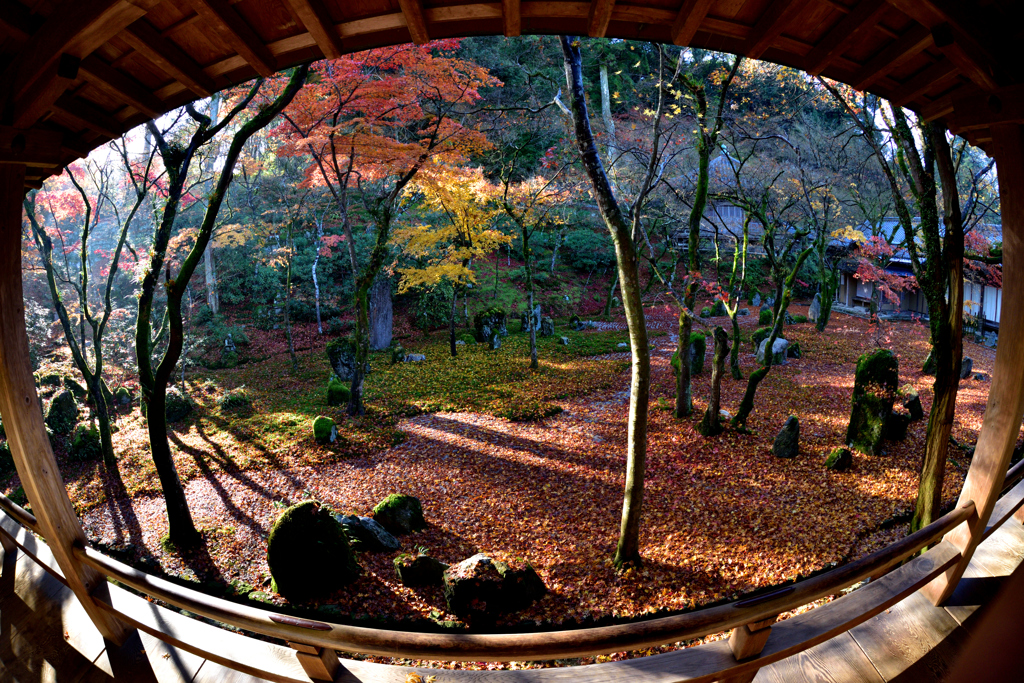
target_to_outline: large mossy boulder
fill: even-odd
[[[357,347],[355,339],[351,337],[344,337],[331,341],[326,348],[326,353],[330,364],[335,376],[345,383],[352,380],[357,367]],[[367,370],[364,366],[364,376]]]
[[[760,327],[751,334],[752,350],[755,354],[762,342],[770,336],[772,329],[771,327]]]
[[[481,553],[449,567],[443,574],[444,591],[449,610],[470,623],[490,623],[503,614],[521,610],[544,595],[546,587],[531,565],[523,561],[515,561],[508,563],[497,561]]]
[[[539,332],[542,320],[541,307],[538,303],[532,312],[525,310],[520,313],[520,331],[526,333],[533,329]]]
[[[898,380],[898,361],[894,354],[887,349],[878,349],[861,356],[857,362],[850,420],[846,437],[847,444],[856,450],[872,455],[880,455],[882,451],[882,442],[886,435],[886,426],[897,394]]]
[[[714,303],[711,308],[711,317],[719,317],[727,315],[727,312],[724,301],[721,299],[716,299]]]
[[[319,416],[314,419],[312,427],[314,438],[317,443],[323,445],[329,444],[335,442],[337,438],[337,428],[335,423],[331,418],[324,416]]]
[[[421,552],[415,555],[409,554],[402,554],[396,557],[393,562],[398,579],[406,587],[432,586],[439,586],[443,584],[444,573],[450,566],[428,555]]]
[[[348,404],[350,397],[350,387],[336,377],[332,377],[329,381],[327,387],[327,402],[329,406],[343,406]]]
[[[65,390],[57,394],[51,402],[46,412],[45,423],[55,434],[68,434],[75,428],[79,413],[78,405],[71,391]]]
[[[474,328],[476,332],[476,338],[478,342],[491,342],[494,335],[507,336],[507,328],[506,324],[507,316],[505,310],[496,306],[492,306],[484,311],[476,314],[474,317]]]
[[[85,400],[90,392],[86,389],[82,384],[70,377],[64,377],[64,387],[74,395],[77,400]]]
[[[427,526],[419,499],[413,496],[402,494],[391,494],[376,505],[373,510],[373,518],[390,533],[397,536],[411,533],[425,529]]]
[[[330,510],[316,501],[306,501],[285,510],[272,528],[267,543],[267,561],[276,591],[290,601],[299,602],[328,596],[357,577],[360,570],[343,529]]]
[[[132,397],[131,392],[126,386],[119,386],[114,393],[115,404],[121,406],[126,406],[132,404]]]
[[[99,460],[102,456],[102,447],[100,434],[97,428],[93,425],[81,424],[76,427],[69,449],[69,455],[71,459],[81,461]]]
[[[540,325],[540,337],[549,337],[554,335],[555,328],[553,318],[546,316],[542,318]]]
[[[193,410],[193,405],[190,399],[174,386],[166,390],[165,409],[166,420],[171,423],[179,422],[187,417]]]

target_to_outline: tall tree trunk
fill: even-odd
[[[317,225],[317,236],[316,251],[311,269],[312,279],[314,290],[315,313],[317,322],[318,334],[323,334],[320,304],[320,290],[318,280],[318,264],[320,257],[320,245],[322,237],[322,229],[319,223]]]
[[[602,120],[607,138],[606,147],[608,162],[608,171],[614,173],[614,168],[619,152],[616,145],[617,144],[614,121],[611,112],[610,92],[608,74],[608,67],[606,63],[602,63],[600,67],[600,87],[602,99]]]
[[[741,339],[740,328],[738,322],[736,309],[734,308],[730,313],[730,317],[733,335],[733,339],[730,357],[730,368],[732,378],[736,380],[742,380],[743,376],[740,368],[739,357],[739,350]]]
[[[219,297],[213,253],[214,248],[212,239],[204,252],[204,266],[205,284],[207,305],[214,314],[219,313]],[[206,192],[208,196],[212,190],[213,182],[212,173],[217,154],[216,145],[211,151],[206,160],[203,171],[204,175],[210,175],[210,180],[207,184]],[[211,97],[209,118],[213,121],[217,121],[219,116],[220,94],[216,93]]]
[[[534,311],[535,285],[533,276],[532,252],[529,246],[529,232],[523,222],[522,225],[523,258],[528,282],[528,315],[530,335],[530,358],[531,356],[530,368],[534,370],[539,368],[537,355],[536,336],[537,332],[534,317]]]
[[[286,265],[286,275],[284,319],[291,363],[292,363],[293,372],[298,372],[298,363],[296,355],[290,322],[291,294],[291,283],[293,254],[292,223],[289,221],[287,240],[288,257]]]
[[[382,274],[376,279],[370,292],[370,349],[376,351],[382,350],[391,345],[393,333],[393,313],[390,278]]]
[[[625,311],[632,353],[631,388],[628,421],[626,481],[619,539],[614,561],[617,567],[641,564],[639,535],[644,486],[650,382],[650,354],[646,327],[640,296],[637,256],[629,227],[617,203],[609,180],[601,163],[590,125],[584,92],[579,41],[560,35],[577,145],[583,165],[592,184],[599,209],[614,242]]]
[[[831,312],[834,301],[839,285],[839,274],[838,269],[829,272],[828,276],[824,279],[820,293],[820,301],[819,316],[816,322],[816,328],[819,332],[823,332],[827,326],[830,319]]]
[[[722,327],[718,326],[714,330],[714,352],[711,382],[711,395],[708,407],[697,430],[704,436],[714,436],[719,434],[724,430],[721,424],[720,411],[721,384],[724,373],[725,359],[729,351],[728,336]]]

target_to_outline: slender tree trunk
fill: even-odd
[[[449,325],[449,331],[450,353],[452,358],[457,357],[456,332],[457,301],[458,297],[458,287],[456,284],[453,288]]]
[[[819,332],[823,332],[828,324],[835,297],[839,284],[839,276],[838,269],[831,271],[822,283],[822,288],[820,294],[820,303],[819,316],[816,322],[816,328]]]
[[[614,242],[632,354],[631,389],[629,405],[625,488],[619,540],[614,560],[617,567],[641,564],[639,536],[644,486],[650,382],[650,352],[641,300],[637,257],[630,229],[617,203],[608,177],[604,171],[590,125],[585,99],[579,41],[560,35],[577,144],[583,165],[592,184],[599,209]]]
[[[214,247],[211,239],[204,253],[204,273],[207,305],[214,314],[219,313],[219,296],[213,255]],[[214,146],[204,165],[204,175],[210,175],[211,177],[206,189],[207,196],[211,192],[213,184],[212,171],[217,154],[217,150]],[[216,93],[211,97],[209,118],[213,121],[218,121],[220,98],[220,94]]]
[[[697,430],[704,436],[714,436],[720,434],[723,430],[720,415],[721,381],[724,374],[725,359],[729,351],[728,336],[722,327],[718,326],[714,330],[714,353],[711,384],[711,395],[708,407]]]
[[[290,321],[291,285],[293,252],[292,225],[289,220],[287,240],[288,256],[286,267],[286,277],[284,319],[291,363],[292,363],[293,372],[298,372],[298,363],[295,351]]]
[[[678,329],[677,352],[680,363],[679,371],[676,375],[676,390],[674,414],[676,418],[682,418],[688,416],[692,413],[692,398],[690,373],[691,369],[690,360],[690,338],[692,331],[692,318],[684,311],[680,311],[678,318]]]
[[[730,368],[732,378],[736,380],[742,380],[743,376],[740,367],[739,358],[740,336],[740,328],[738,322],[736,309],[734,308],[730,313],[730,318],[732,327],[733,339],[730,357]],[[739,303],[737,300],[737,308]]]
[[[600,87],[602,99],[602,120],[607,138],[606,147],[608,162],[608,171],[614,175],[614,168],[619,152],[616,139],[615,126],[611,112],[610,93],[607,64],[602,63],[600,67]]]
[[[524,223],[522,227],[523,256],[528,282],[528,315],[530,334],[530,358],[531,356],[530,368],[534,370],[539,368],[537,355],[536,336],[537,332],[534,317],[534,311],[535,285],[533,276],[532,252],[529,246],[529,234]]]
[[[612,303],[617,284],[618,284],[619,274],[617,269],[613,276],[607,295],[606,303],[604,311],[605,316],[611,316]]]
[[[315,311],[318,330],[318,334],[323,334],[323,330],[322,323],[320,305],[320,291],[317,274],[318,263],[320,258],[319,243],[320,245],[320,229],[318,225],[318,236],[317,247],[312,266],[312,280],[314,289]]]
[[[795,277],[801,266],[811,252],[810,247],[800,253],[792,270],[784,282],[785,284],[780,297],[773,327],[765,347],[764,364],[753,371],[748,380],[747,386],[736,414],[730,423],[733,427],[739,429],[745,429],[748,416],[753,410],[755,394],[759,385],[767,375],[771,369],[774,357],[773,349],[774,343],[780,336],[783,328],[783,320],[785,312],[790,304]]]

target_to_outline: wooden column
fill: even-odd
[[[961,550],[961,560],[921,590],[937,605],[943,604],[951,595],[970,561],[983,533],[1001,489],[1024,414],[1024,127],[1016,124],[1004,124],[992,127],[992,148],[997,167],[1002,214],[1003,238],[1003,276],[1004,308],[1009,314],[1002,319],[1000,337],[984,419],[974,457],[960,496],[960,504],[973,499],[978,513],[945,537]]]
[[[47,437],[29,359],[29,349],[25,326],[22,281],[21,248],[25,165],[0,163],[0,412],[17,471],[46,541],[69,585],[105,639],[122,644],[129,633],[123,624],[95,603],[90,595],[106,591],[107,583],[103,576],[78,561],[71,551],[74,546],[84,546],[85,536],[68,497]]]

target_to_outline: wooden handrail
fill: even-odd
[[[1004,495],[1008,491],[1022,478],[1024,478],[1024,458],[1007,471],[1000,495]]]
[[[137,590],[178,607],[225,624],[267,636],[319,647],[376,655],[428,659],[479,661],[532,660],[578,657],[641,648],[704,636],[775,616],[836,592],[868,577],[886,571],[924,547],[930,545],[974,514],[974,502],[968,502],[922,529],[873,554],[768,595],[688,613],[623,624],[575,630],[508,634],[447,634],[394,631],[302,620],[210,596],[129,567],[92,549],[76,548],[75,555],[86,565]]]
[[[23,526],[35,533],[39,533],[39,526],[36,517],[1,493],[0,495],[0,508]]]

